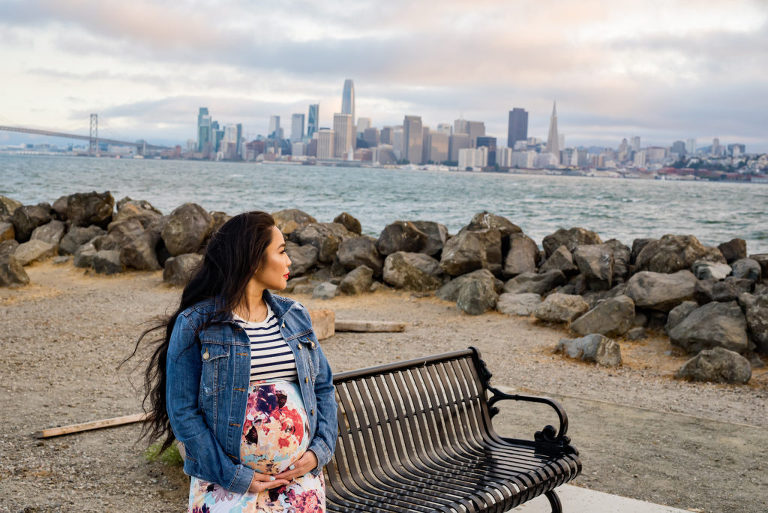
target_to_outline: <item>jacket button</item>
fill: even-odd
[[[285,322],[282,322],[281,327],[281,328],[285,328]]]
[[[308,377],[305,377],[305,383],[308,383]]]
[[[311,415],[314,415],[314,409],[311,409]]]
[[[203,355],[203,359],[205,360],[208,360],[210,355],[209,354],[208,350],[207,349]]]
[[[302,345],[300,344],[298,344],[298,350],[301,350],[302,349]]]

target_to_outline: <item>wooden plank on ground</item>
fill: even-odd
[[[337,320],[335,324],[335,331],[360,332],[404,332],[407,323],[396,322],[380,321],[343,320]]]
[[[142,413],[136,414],[99,420],[59,427],[45,429],[34,434],[35,438],[49,438],[79,432],[123,425],[144,421],[148,414]]]

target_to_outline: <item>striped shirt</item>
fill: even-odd
[[[234,314],[234,321],[244,328],[249,337],[251,360],[250,381],[273,380],[297,380],[297,373],[295,359],[292,351],[281,335],[276,317],[267,304],[267,314],[265,320],[260,322],[248,322]]]

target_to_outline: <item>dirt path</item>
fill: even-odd
[[[334,308],[337,318],[409,321],[408,331],[400,334],[340,334],[322,343],[335,372],[471,346],[478,346],[494,375],[493,383],[527,391],[543,391],[562,400],[571,419],[570,435],[582,454],[584,471],[575,484],[674,506],[712,512],[729,511],[764,512],[768,497],[768,369],[757,369],[749,386],[706,385],[681,382],[670,377],[686,357],[664,354],[672,349],[663,336],[636,343],[621,342],[626,365],[614,371],[566,360],[550,351],[565,331],[535,324],[528,318],[511,318],[495,313],[472,317],[460,313],[454,305],[432,298],[415,298],[406,293],[380,292],[372,295],[323,301],[297,296],[309,307]],[[139,412],[139,372],[125,367],[117,372],[117,364],[132,351],[134,339],[151,316],[168,312],[178,299],[179,290],[162,284],[160,273],[135,273],[110,277],[86,275],[68,264],[57,266],[49,263],[27,268],[33,284],[21,290],[0,289],[0,407],[4,413],[0,436],[0,512],[95,511],[182,511],[186,500],[186,478],[178,469],[144,461],[141,445],[135,445],[137,425],[38,441],[30,435],[41,428]],[[501,433],[526,435],[555,420],[544,410],[518,410],[503,404],[498,426]]]

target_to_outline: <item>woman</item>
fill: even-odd
[[[285,240],[270,214],[254,211],[234,216],[210,237],[201,266],[184,289],[179,307],[165,325],[165,336],[155,352],[145,377],[150,386],[151,415],[147,431],[152,440],[165,436],[164,449],[176,438],[185,450],[184,472],[191,476],[188,511],[193,512],[321,512],[326,509],[322,467],[332,458],[337,434],[336,406],[331,370],[313,332],[308,312],[300,303],[269,293],[286,287],[291,262],[285,251]]]

